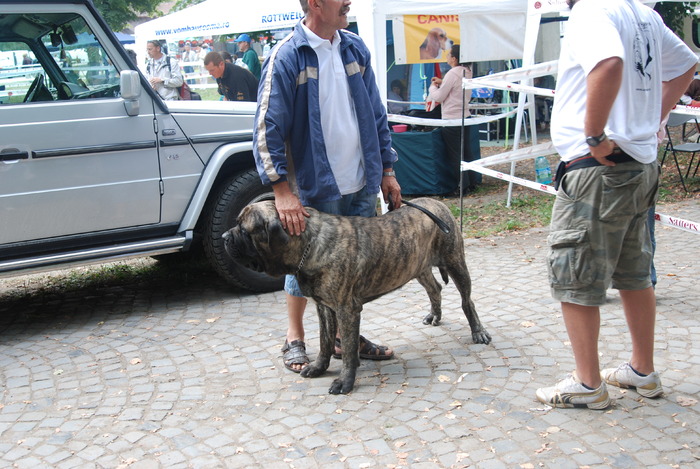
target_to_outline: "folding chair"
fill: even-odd
[[[700,151],[700,142],[689,142],[683,143],[682,130],[676,132],[676,135],[681,135],[681,142],[674,145],[670,129],[676,127],[680,127],[689,121],[693,121],[697,124],[695,116],[676,114],[672,112],[669,117],[666,127],[667,138],[667,142],[661,162],[662,167],[668,152],[671,152],[684,190],[688,192],[685,182],[689,175],[695,158],[695,154]],[[690,153],[691,155],[685,177],[683,175],[678,159],[678,153]],[[695,171],[697,173],[697,164]]]

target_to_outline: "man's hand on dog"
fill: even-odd
[[[273,185],[273,189],[275,196],[275,206],[284,229],[291,235],[299,235],[305,230],[306,224],[305,218],[310,216],[301,203],[299,199],[291,190],[287,181],[284,181],[277,184]]]

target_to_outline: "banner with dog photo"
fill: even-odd
[[[453,44],[459,43],[459,15],[405,15],[392,18],[393,22],[395,59],[397,64],[409,64],[445,62],[449,51]]]
[[[442,62],[446,61],[447,53],[452,44],[460,44],[460,62],[471,62],[515,59],[522,58],[526,25],[526,14],[524,13],[451,15],[405,15],[392,17],[395,60],[395,64],[412,64]]]

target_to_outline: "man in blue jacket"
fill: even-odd
[[[392,148],[387,118],[371,66],[369,50],[358,36],[342,29],[348,26],[349,0],[299,0],[306,17],[297,24],[293,32],[273,49],[264,64],[258,92],[258,102],[253,149],[259,173],[264,184],[272,184],[276,207],[282,224],[291,235],[299,235],[305,228],[305,217],[310,216],[303,206],[310,206],[327,213],[352,216],[376,216],[376,198],[380,188],[385,201],[392,200],[397,209],[401,203],[400,187],[392,169],[397,156]],[[285,285],[289,318],[287,337],[283,350],[285,367],[299,373],[309,362],[304,343],[303,315],[307,301],[303,296],[294,277],[288,275]],[[393,350],[377,345],[360,336],[360,357],[382,360],[393,357]],[[336,355],[342,354],[341,344],[336,338]]]

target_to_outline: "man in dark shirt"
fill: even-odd
[[[221,55],[217,52],[209,52],[204,59],[204,65],[206,69],[217,81],[219,93],[224,96],[224,100],[231,101],[257,101],[257,95],[258,81],[251,72],[235,65],[224,61]]]

